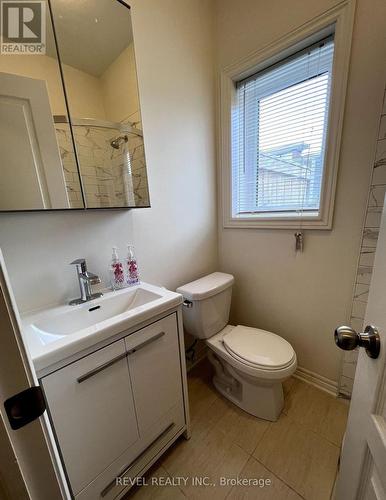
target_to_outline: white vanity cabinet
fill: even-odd
[[[125,341],[128,354],[128,363],[138,421],[140,436],[144,435],[171,410],[177,405],[181,407],[183,399],[180,370],[179,348],[177,326],[174,316],[169,316],[143,330],[126,337]]]
[[[177,313],[173,313],[129,334],[122,332],[122,338],[43,377],[40,381],[43,388],[54,433],[73,497],[80,500],[88,500],[118,498],[129,488],[117,485],[116,477],[135,477],[142,472],[183,432],[187,430],[186,414],[187,410],[184,398],[186,381],[178,326]]]

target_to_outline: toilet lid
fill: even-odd
[[[291,364],[295,356],[295,353],[292,347],[286,340],[279,336],[270,332],[254,328],[239,325],[223,336],[223,344],[230,354],[257,367],[261,367],[265,369],[279,369],[284,368]]]

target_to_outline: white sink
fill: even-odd
[[[136,286],[113,292],[108,292],[101,297],[77,306],[66,305],[39,311],[23,317],[23,336],[28,346],[36,371],[42,370],[53,364],[114,335],[120,333],[178,305],[182,302],[182,296],[169,290],[144,283]]]

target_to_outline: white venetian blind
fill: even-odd
[[[329,101],[334,44],[333,37],[331,36],[236,84],[237,98],[232,117],[232,207],[233,217],[264,216],[290,216],[305,211],[317,215],[320,207],[321,189],[323,176]]]

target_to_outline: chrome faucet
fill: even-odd
[[[82,258],[73,261],[70,265],[75,265],[77,273],[79,284],[81,296],[80,298],[72,300],[68,303],[71,305],[77,305],[94,299],[102,296],[102,293],[92,293],[91,286],[97,284],[101,283],[100,278],[96,275],[88,271],[87,272],[87,267],[86,260]]]

